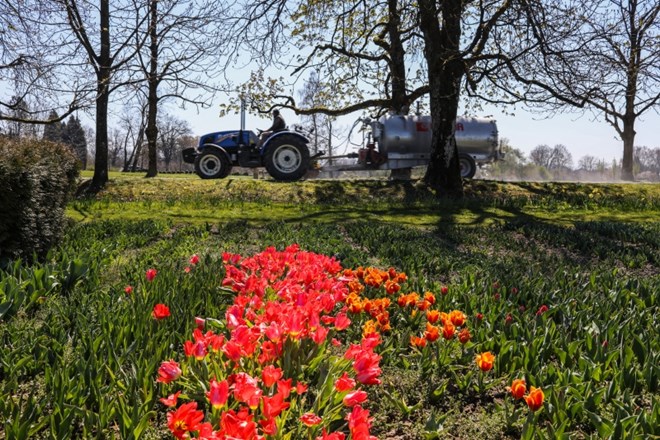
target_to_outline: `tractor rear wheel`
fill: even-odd
[[[459,159],[460,173],[462,178],[470,179],[474,177],[477,168],[476,164],[474,160],[471,156],[464,154],[460,154]]]
[[[231,163],[225,152],[212,148],[206,148],[203,152],[197,155],[195,159],[195,172],[203,179],[213,179],[224,178],[228,176],[231,170]]]
[[[288,135],[282,135],[273,139],[269,144],[264,159],[264,164],[268,172],[275,180],[282,181],[295,181],[301,179],[306,173],[308,169],[310,161],[309,151],[304,141],[294,136]]]

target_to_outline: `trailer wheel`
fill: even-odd
[[[225,152],[212,148],[206,148],[203,152],[197,155],[195,159],[195,172],[203,179],[215,179],[227,177],[231,171],[231,163]]]
[[[287,135],[282,135],[275,138],[269,143],[264,159],[264,164],[268,172],[275,180],[282,181],[295,181],[301,179],[306,173],[309,167],[310,161],[309,151],[304,141],[293,136]]]
[[[473,178],[476,172],[476,164],[474,160],[471,156],[464,154],[459,155],[459,159],[460,173],[462,178],[470,179]]]

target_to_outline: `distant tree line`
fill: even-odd
[[[559,144],[552,147],[545,145],[539,145],[532,149],[527,155],[519,149],[511,146],[508,139],[504,138],[501,141],[501,149],[506,154],[503,160],[487,166],[483,170],[481,177],[508,180],[584,180],[601,181],[626,180],[622,174],[622,160],[614,159],[610,161],[590,155],[583,156],[574,163],[572,155],[566,146]],[[651,148],[644,146],[634,147],[634,171],[639,180],[651,181],[656,182],[660,181],[660,148]]]
[[[58,121],[37,125],[21,122],[11,122],[5,124],[4,136],[14,139],[21,138],[38,138],[68,145],[79,161],[83,170],[93,167],[95,156],[94,141],[95,137],[93,128],[82,126],[80,119],[76,116],[69,116],[65,122],[55,111],[51,111],[47,120]],[[138,171],[145,172],[149,162],[149,151],[146,139],[142,134],[144,125],[142,116],[133,112],[131,108],[126,108],[124,114],[109,126],[108,149],[108,169],[113,170]],[[156,142],[156,164],[161,171],[192,171],[192,167],[182,161],[181,151],[186,148],[197,146],[197,138],[193,136],[189,123],[168,113],[162,112],[157,121],[158,136]]]

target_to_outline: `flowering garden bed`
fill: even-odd
[[[660,434],[658,304],[660,288],[660,224],[591,222],[557,225],[526,218],[521,221],[481,227],[442,224],[434,229],[361,221],[339,224],[273,222],[253,227],[242,222],[192,225],[163,220],[93,222],[76,226],[46,263],[27,267],[17,262],[0,272],[0,320],[0,438],[141,438],[354,439],[371,438],[404,440],[443,438],[651,438]]]
[[[369,439],[373,419],[363,405],[368,402],[367,387],[377,394],[381,384],[380,351],[395,359],[404,355],[424,369],[433,370],[438,362],[461,363],[474,356],[477,372],[476,391],[482,394],[490,383],[487,374],[493,367],[496,357],[490,352],[474,354],[467,316],[461,311],[442,312],[436,306],[436,296],[433,292],[400,294],[402,287],[406,288],[407,276],[391,268],[386,272],[373,267],[342,270],[340,263],[326,256],[302,251],[295,244],[280,252],[272,248],[249,258],[228,254],[223,255],[226,273],[223,283],[237,295],[222,321],[216,321],[217,331],[206,329],[206,318],[197,317],[193,339],[184,341],[182,363],[170,359],[161,364],[157,381],[168,385],[172,394],[159,400],[172,409],[167,415],[168,428],[176,438],[235,438],[246,439],[269,438]],[[525,378],[513,379],[510,393],[513,399],[524,399],[531,412],[540,410],[545,402],[542,388],[530,387],[528,395]],[[152,314],[156,320],[171,319],[168,306],[156,303]],[[462,356],[453,359],[439,352],[453,351],[461,344]],[[199,263],[199,256],[192,255],[188,272]],[[484,315],[476,315],[474,325],[480,325]],[[543,305],[537,313],[539,317],[549,309]],[[151,268],[146,279],[153,280],[155,273]],[[443,286],[439,294],[448,295],[449,289]],[[182,393],[187,403],[179,403]]]

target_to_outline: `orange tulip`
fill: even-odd
[[[424,338],[430,342],[433,342],[439,339],[440,335],[439,330],[439,328],[427,322],[426,326],[426,330],[424,333]]]
[[[425,338],[412,335],[410,337],[410,341],[411,345],[416,347],[421,348],[425,347],[426,345],[427,340]]]
[[[449,321],[444,322],[443,331],[443,338],[447,340],[450,340],[454,337],[456,330],[455,326]]]
[[[461,344],[466,344],[471,339],[471,335],[468,329],[467,328],[463,328],[458,334],[458,338]]]
[[[426,317],[428,322],[432,324],[434,324],[439,321],[440,316],[440,312],[436,310],[427,310],[426,313]]]
[[[450,312],[449,317],[453,325],[458,327],[463,326],[465,322],[467,317],[464,313],[458,310],[453,310],[455,311]]]
[[[432,304],[425,300],[419,300],[421,301],[417,301],[416,306],[420,311],[425,311],[430,308],[430,307]]]
[[[526,387],[526,383],[524,379],[514,379],[511,386],[507,388],[515,399],[522,399],[527,389]]]
[[[479,368],[483,371],[488,371],[492,369],[495,359],[495,355],[489,352],[484,352],[476,356],[476,363]]]
[[[385,287],[386,291],[388,294],[392,294],[397,293],[400,289],[401,288],[399,284],[394,281],[388,279],[385,283]]]
[[[363,335],[367,335],[375,333],[377,333],[378,330],[376,321],[372,320],[369,320],[363,324]]]
[[[524,396],[524,398],[530,410],[535,411],[539,409],[543,406],[544,398],[544,393],[540,388],[536,388],[532,386],[528,395]]]

